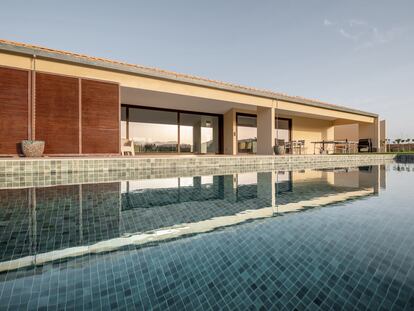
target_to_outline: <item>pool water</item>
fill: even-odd
[[[344,168],[294,171],[264,171],[212,176],[172,177],[34,188],[0,189],[0,310],[100,310],[105,309],[128,310],[326,310],[414,310],[414,164],[392,163],[391,164]]]

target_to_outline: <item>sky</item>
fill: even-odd
[[[414,41],[414,1],[410,0],[355,0],[341,1],[333,0],[271,1],[217,0],[87,1],[0,0],[0,38],[22,42],[175,71],[319,100],[377,113],[388,122],[388,138],[414,138]]]

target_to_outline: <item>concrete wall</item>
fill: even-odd
[[[359,124],[355,123],[357,124],[352,124],[335,126],[335,131],[334,136],[335,140],[344,140],[348,139],[350,141],[358,141],[359,137]]]
[[[374,149],[379,147],[378,151],[382,152],[386,152],[386,146],[385,141],[387,137],[386,130],[386,121],[384,120],[378,122],[378,119],[376,118],[373,123],[369,124],[365,123],[360,123],[340,125],[335,125],[335,135],[334,133],[335,140],[342,140],[347,139],[351,141],[358,141],[359,139],[370,138],[372,139]]]
[[[231,109],[225,113],[223,117],[223,138],[224,154],[230,155],[234,155],[237,154],[237,134],[236,115],[236,111],[233,109]]]
[[[292,117],[292,140],[305,140],[305,154],[314,154],[314,144],[311,143],[314,141],[329,140],[334,139],[333,134],[333,122],[327,120],[306,118],[302,117]]]
[[[272,108],[257,107],[257,154],[262,155],[270,155],[274,154],[273,147],[275,144],[275,110]]]

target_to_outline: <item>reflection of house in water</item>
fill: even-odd
[[[3,221],[0,234],[0,248],[1,260],[47,252],[64,248],[93,243],[119,236],[119,183],[110,183],[106,184],[94,184],[74,185],[29,189],[0,190],[1,213],[0,217]]]
[[[273,216],[277,213],[299,211],[305,208],[331,204],[358,197],[364,197],[378,193],[380,188],[385,186],[385,166],[371,166],[369,167],[329,170],[312,170],[288,172],[262,172],[246,173],[218,176],[205,176],[127,181],[107,183],[60,186],[44,188],[0,190],[0,217],[3,221],[0,228],[0,270],[8,269],[18,266],[30,265],[34,262],[47,261],[94,252],[105,251],[130,244],[139,244],[208,231],[253,219]]]

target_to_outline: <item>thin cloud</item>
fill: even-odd
[[[367,22],[363,20],[350,19],[352,20],[349,20],[349,26],[352,27],[356,26],[367,25]]]
[[[353,35],[345,30],[346,29],[341,28],[340,27],[339,32],[344,38],[356,41],[358,39],[358,35]]]
[[[327,19],[325,19],[323,24],[327,27],[333,27],[339,34],[339,35],[347,40],[354,42],[355,46],[355,50],[359,50],[373,47],[379,45],[386,44],[394,40],[401,35],[404,29],[399,27],[395,27],[387,30],[381,30],[374,26],[363,20],[353,19],[348,20],[347,22],[338,24],[334,23]]]
[[[334,24],[329,20],[327,19],[324,19],[323,24],[325,26],[330,26]]]
[[[356,48],[356,50],[362,50],[360,49],[370,48],[375,46],[389,43],[393,41],[403,33],[404,29],[399,27],[395,27],[390,29],[386,31],[379,31],[376,27],[372,27],[371,30],[371,36],[365,41],[360,43]]]

